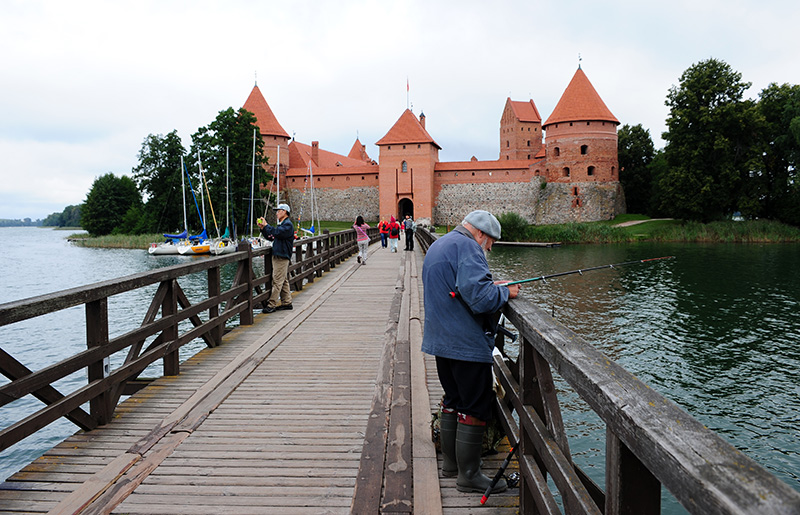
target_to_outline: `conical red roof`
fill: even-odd
[[[277,136],[289,138],[289,136],[277,120],[260,91],[257,85],[255,85],[244,105],[243,108],[251,112],[256,116],[259,129],[262,136]]]
[[[357,137],[348,155],[349,158],[355,159],[367,162],[370,162],[371,160],[367,154],[364,146]]]
[[[412,143],[430,143],[434,145],[439,149],[442,149],[432,138],[427,132],[413,113],[407,108],[402,115],[385,136],[378,141],[375,145],[407,144]]]
[[[582,69],[579,67],[549,118],[545,121],[545,126],[557,123],[580,121],[607,121],[618,124],[620,123],[609,110],[586,76]]]

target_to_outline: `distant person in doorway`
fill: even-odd
[[[441,449],[444,457],[442,474],[446,477],[457,476],[456,487],[461,492],[485,492],[492,480],[480,471],[483,436],[486,424],[493,416],[494,393],[492,372],[493,328],[489,329],[497,312],[519,293],[519,284],[507,286],[493,280],[485,254],[501,236],[501,224],[490,212],[478,210],[468,214],[461,224],[432,243],[426,254],[422,272],[425,314],[422,352],[435,356],[438,376],[444,391],[440,431]],[[500,480],[492,492],[500,492],[507,488],[506,481]]]
[[[406,214],[403,223],[403,227],[405,234],[405,251],[414,251],[414,234],[417,226],[409,214]]]
[[[368,253],[368,248],[370,240],[366,230],[370,228],[370,226],[364,222],[363,217],[359,214],[353,227],[356,232],[358,249],[359,249],[357,259],[359,264],[366,265]]]
[[[281,203],[274,209],[278,222],[276,226],[271,226],[261,217],[257,222],[261,233],[265,238],[274,240],[272,247],[272,291],[266,308],[262,309],[262,313],[272,313],[278,310],[293,310],[288,274],[288,269],[292,254],[295,236],[294,227],[289,217],[290,211],[289,205]]]

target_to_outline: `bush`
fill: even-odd
[[[523,241],[526,239],[529,225],[527,221],[520,215],[514,212],[507,212],[500,215],[498,219],[501,225],[501,239],[504,241]]]

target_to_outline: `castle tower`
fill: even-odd
[[[252,112],[256,116],[260,134],[264,144],[264,154],[269,160],[267,171],[274,174],[276,169],[275,165],[280,152],[280,161],[282,175],[289,166],[289,136],[280,124],[256,84],[242,108]],[[280,184],[285,184],[283,175]]]
[[[614,182],[619,180],[617,153],[617,135],[616,128],[619,122],[606,106],[580,67],[579,67],[543,128],[546,132],[547,180],[551,182]]]
[[[500,160],[532,160],[542,147],[542,119],[532,99],[527,102],[513,101],[508,97],[501,119],[500,128]]]
[[[431,221],[433,212],[434,196],[434,167],[438,160],[438,152],[441,148],[428,133],[424,126],[425,116],[421,115],[419,121],[410,110],[406,109],[387,134],[376,143],[379,147],[379,169],[380,211],[381,217],[401,217],[406,214],[411,214],[414,219]]]

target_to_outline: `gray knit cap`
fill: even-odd
[[[483,210],[475,210],[470,213],[464,218],[463,222],[468,223],[477,229],[483,232],[495,240],[499,240],[501,235],[501,226],[496,217],[487,211]]]

